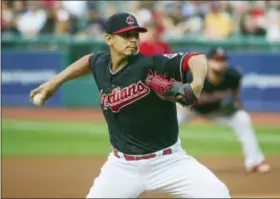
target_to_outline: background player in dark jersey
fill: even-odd
[[[258,144],[255,133],[252,126],[249,114],[243,109],[242,103],[239,98],[239,91],[240,89],[242,76],[240,72],[234,68],[227,65],[227,54],[224,48],[219,47],[215,47],[208,52],[208,72],[201,97],[198,101],[198,105],[195,105],[192,110],[183,107],[177,104],[178,113],[177,114],[179,125],[186,121],[191,119],[192,116],[197,115],[202,117],[232,127],[242,145],[245,158],[245,166],[247,170],[251,171],[264,173],[269,171],[270,167],[264,160],[264,156]],[[191,81],[192,76],[189,72],[187,81]]]
[[[176,88],[183,88],[189,95],[193,94],[192,99],[199,98],[205,79],[207,68],[206,57],[200,53],[181,53],[169,55],[163,55],[145,56],[138,52],[139,44],[139,32],[146,32],[145,28],[139,26],[135,17],[128,13],[121,13],[111,16],[106,23],[106,29],[105,40],[111,52],[98,52],[87,55],[75,62],[49,81],[33,90],[30,95],[32,101],[34,95],[40,92],[44,102],[64,83],[75,78],[92,73],[100,92],[101,107],[107,123],[112,151],[89,192],[86,198],[134,198],[146,191],[156,190],[169,193],[177,197],[213,197],[226,198],[230,197],[227,187],[209,170],[184,151],[178,138],[178,124],[176,114],[176,103],[162,99],[145,83],[150,70],[160,75],[168,74],[169,77],[181,81],[186,80],[186,72],[191,71],[194,77],[191,84],[180,84]]]

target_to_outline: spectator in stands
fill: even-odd
[[[50,9],[54,8],[56,1],[54,0],[41,0],[43,8],[46,9]]]
[[[151,7],[143,7],[146,5],[142,3],[145,2],[144,0],[143,2],[139,1],[135,1],[131,6],[131,12],[138,20],[139,25],[142,26],[148,22],[151,21],[153,16],[152,17]]]
[[[182,26],[181,15],[181,11],[179,7],[177,6],[173,6],[168,9],[169,10],[163,9],[158,9],[156,15],[157,19],[157,23],[160,24],[162,37],[165,38],[182,38],[185,36],[184,31],[185,28],[183,24]]]
[[[2,1],[1,4],[2,8],[1,27],[1,31],[4,33],[19,34],[19,32],[16,26],[16,21],[19,15],[23,13],[23,10],[24,6],[23,1],[13,1],[12,3],[9,1]]]
[[[240,27],[241,21],[244,15],[249,12],[250,6],[249,2],[247,1],[231,1],[231,4],[233,8],[233,11],[231,16],[233,25],[233,30],[236,35],[239,35],[240,33]]]
[[[157,31],[163,39],[175,38],[182,39],[189,34],[195,35],[209,39],[226,39],[238,32],[243,36],[248,36],[246,35],[265,37],[271,41],[278,40],[279,31],[278,22],[279,18],[275,11],[280,5],[280,1],[195,1],[132,1],[128,2],[122,1],[115,2],[111,1],[94,1],[90,0],[86,1],[59,1],[51,0],[29,1],[17,0],[15,1],[2,1],[2,13],[1,24],[2,32],[15,33],[20,33],[24,35],[51,34],[74,34],[84,32],[82,35],[101,35],[103,31],[104,26],[102,18],[106,19],[107,17],[120,11],[125,12],[130,12],[139,17],[139,23],[144,24],[151,21],[155,22]],[[36,3],[36,6],[31,5]]]
[[[221,5],[221,9],[228,15],[230,16],[228,17],[231,17],[234,11],[234,9],[230,1],[219,1],[220,5]]]
[[[156,25],[158,34],[160,35],[164,33],[165,29],[164,31],[164,27],[162,23],[162,17],[165,15],[164,10],[163,8],[158,6],[159,7],[155,6],[152,12],[152,20]]]
[[[47,17],[46,12],[45,10],[40,8],[41,4],[41,2],[33,1],[28,1],[27,6],[27,10],[18,17],[16,24],[17,24],[17,28],[22,35],[27,36],[34,36],[38,34],[43,27],[46,21]]]
[[[102,2],[98,1],[93,1],[90,0],[86,1],[86,7],[88,8],[88,12],[89,11],[94,9],[100,11],[100,3]]]
[[[26,11],[26,7],[27,1],[17,0],[15,1],[8,1],[10,5],[12,8],[13,13],[15,17],[16,17],[25,12]]]
[[[184,30],[183,30],[186,34],[191,33],[196,34],[200,34],[203,27],[203,18],[205,13],[204,12],[205,6],[199,6],[201,5],[197,3],[199,2],[187,1],[189,2],[184,2],[182,5],[182,12],[183,18],[181,26],[184,27]]]
[[[55,31],[54,32],[56,21],[55,13],[54,12],[56,4],[56,1],[50,0],[43,0],[42,3],[42,5],[46,12],[46,21],[43,27],[40,32],[42,34],[53,34]]]
[[[6,32],[7,32],[11,33],[15,31],[14,25],[13,22],[14,15],[11,9],[8,5],[6,1],[2,1],[1,4],[2,11],[1,15],[2,13],[1,22],[1,31],[5,33]]]
[[[264,29],[266,28],[266,23],[267,21],[265,19],[266,6],[266,2],[264,1],[254,1],[253,5],[251,9],[251,14],[253,18],[256,22],[257,26]]]
[[[266,39],[271,42],[273,42],[280,41],[280,5],[278,8],[274,8],[269,11],[267,18],[267,30]]]
[[[68,19],[62,22],[62,24],[65,24],[65,28],[66,27],[71,30],[69,30],[71,34],[75,34],[80,30],[84,28],[87,18],[88,9],[87,6],[87,1],[83,1],[77,0],[79,1],[67,0],[62,0],[64,1],[60,1],[63,9],[61,9],[66,11],[65,13],[63,10],[65,17],[67,12],[69,15],[69,21]]]
[[[215,2],[211,4],[209,12],[206,14],[204,24],[204,29],[203,34],[204,38],[211,39],[217,39],[221,40],[226,39],[232,34],[232,22],[230,17],[223,12],[222,11],[219,2]]]
[[[97,9],[93,9],[89,11],[89,18],[87,23],[87,27],[85,31],[87,33],[85,34],[98,36],[105,32],[105,21],[100,15],[99,11]]]
[[[117,13],[118,11],[117,7],[115,3],[116,2],[109,2],[108,0],[106,8],[105,12],[106,10],[105,15],[105,19],[106,19],[110,16]]]
[[[74,17],[79,18],[83,18],[87,12],[88,11],[86,5],[87,7],[87,2],[85,1],[78,1],[80,0],[76,1],[72,0],[70,1],[65,0],[61,1],[61,2],[63,9],[65,9],[68,13]]]
[[[163,54],[167,54],[171,53],[171,49],[169,45],[160,38],[160,36],[157,31],[156,24],[153,22],[148,22],[145,27],[147,28],[148,32],[141,37],[140,42],[139,49],[140,47],[140,52],[145,55]]]
[[[252,16],[250,13],[248,13],[241,19],[240,30],[241,34],[244,36],[260,36],[264,37],[266,33],[266,30],[258,26],[257,22]]]
[[[56,1],[54,9],[53,14],[55,21],[54,30],[54,34],[61,35],[66,34],[70,34],[74,32],[73,29],[76,28],[75,23],[71,20],[74,19],[75,19],[75,17],[71,18],[71,16],[70,12],[63,7],[62,1]]]

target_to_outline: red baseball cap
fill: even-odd
[[[143,27],[139,26],[139,25],[136,19],[132,14],[126,13],[117,13],[108,18],[105,25],[105,32],[109,34],[118,34],[134,30],[141,33],[147,32],[147,29]]]

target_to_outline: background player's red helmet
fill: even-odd
[[[133,30],[140,32],[147,32],[147,29],[143,27],[139,26],[139,25],[136,18],[132,14],[126,13],[117,13],[108,18],[105,25],[105,29],[106,33],[111,34],[118,34]]]

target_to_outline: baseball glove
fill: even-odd
[[[145,81],[148,86],[158,95],[161,99],[179,103],[183,106],[194,105],[197,101],[197,99],[190,85],[191,84],[183,84],[180,82],[173,79],[168,79],[167,75],[158,75],[154,72],[150,71]]]

